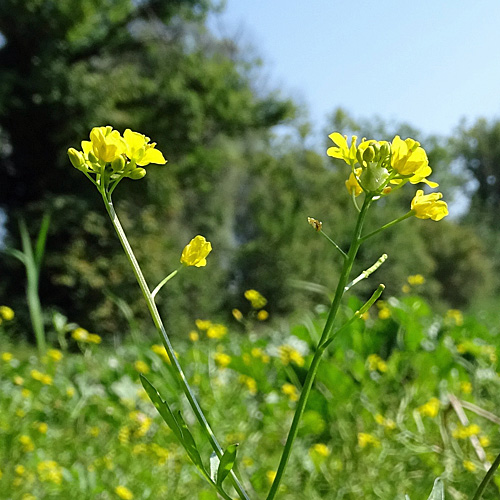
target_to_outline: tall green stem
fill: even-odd
[[[130,245],[116,213],[109,193],[100,188],[99,190],[102,196],[107,211],[120,241],[130,263],[147,304],[149,310],[154,323],[161,337],[162,342],[165,348],[173,368],[177,374],[179,381],[193,411],[213,449],[219,458],[222,458],[223,450],[216,438],[199,404],[175,355],[173,347],[167,334],[152,294],[148,286],[141,269]],[[233,471],[231,470],[231,479],[234,487],[241,499],[250,500],[248,496]]]
[[[361,243],[361,233],[367,211],[372,201],[372,197],[366,196],[362,207],[359,214],[350,248],[344,263],[330,311],[326,322],[317,348],[308,371],[296,409],[285,445],[282,454],[275,478],[266,500],[273,500],[277,493],[287,464],[290,457],[292,446],[298,431],[300,420],[304,412],[312,386],[314,382],[321,358],[329,342],[337,312],[356,256]]]

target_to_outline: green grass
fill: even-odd
[[[419,297],[405,296],[373,307],[368,318],[356,322],[334,342],[320,368],[279,497],[283,499],[402,500],[407,492],[412,500],[427,499],[436,475],[444,478],[447,499],[470,499],[485,473],[485,461],[492,461],[500,450],[498,425],[500,414],[500,380],[497,357],[499,341],[480,320],[451,313],[440,317]],[[4,499],[118,499],[117,486],[126,486],[135,499],[216,499],[148,399],[139,381],[139,370],[144,371],[173,408],[181,410],[208,465],[210,452],[179,390],[155,339],[115,346],[76,341],[67,334],[68,350],[51,351],[41,360],[33,346],[15,343],[15,322],[4,321],[0,359],[0,491]],[[237,464],[245,483],[251,484],[252,498],[265,498],[293,415],[294,401],[326,316],[320,307],[315,314],[304,315],[291,324],[279,321],[261,322],[249,318],[246,325],[236,322],[210,330],[196,328],[173,340],[181,362],[222,445],[240,443]],[[342,314],[348,317],[362,304],[352,297]],[[499,489],[492,483],[482,497],[486,500],[499,498]],[[460,424],[461,408],[469,425]]]

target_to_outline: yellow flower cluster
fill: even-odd
[[[449,325],[453,324],[456,326],[462,326],[464,321],[463,315],[460,310],[454,309],[450,309],[446,312],[445,319],[445,323]]]
[[[384,416],[380,414],[376,414],[374,418],[377,424],[389,430],[392,430],[396,428],[396,424],[392,419],[388,419],[384,417]]]
[[[125,500],[132,500],[134,497],[132,492],[126,487],[122,485],[120,485],[115,488],[115,492],[120,499]]]
[[[213,358],[217,365],[221,368],[226,368],[231,362],[231,356],[225,353],[221,352],[216,352],[218,353],[214,353]]]
[[[412,184],[424,183],[433,188],[439,185],[426,179],[433,172],[428,163],[427,154],[417,141],[410,138],[403,140],[397,135],[391,142],[363,139],[358,147],[356,136],[352,136],[351,144],[347,144],[347,137],[335,132],[328,136],[336,145],[328,148],[327,153],[331,157],[341,159],[351,167],[351,173],[345,185],[350,195],[357,197],[364,192],[374,196],[385,196],[393,190],[392,186],[399,187],[408,182]],[[411,204],[411,209],[416,217],[424,219],[440,220],[448,214],[447,205],[442,199],[442,193],[434,193],[425,196],[423,190],[418,190]]]
[[[378,371],[384,374],[387,370],[387,364],[382,358],[376,354],[370,354],[367,358],[367,364],[369,371],[376,372],[374,371]]]
[[[40,381],[42,384],[47,385],[52,385],[53,380],[51,376],[47,374],[45,374],[35,369],[32,369],[30,373],[31,377],[35,380]]]
[[[88,175],[93,174],[103,176],[106,172],[112,180],[127,177],[133,179],[140,179],[146,175],[146,171],[143,167],[151,163],[156,164],[165,164],[166,162],[161,152],[155,148],[156,143],[150,143],[150,139],[144,135],[127,129],[122,136],[118,131],[109,126],[93,127],[90,133],[90,141],[81,141],[82,152],[70,147],[67,154],[73,166]]]
[[[472,436],[480,434],[481,430],[481,428],[476,424],[470,424],[472,425],[464,426],[458,426],[452,433],[453,438],[458,439],[466,439]]]
[[[11,321],[14,319],[15,315],[14,311],[9,307],[4,305],[0,306],[0,325],[2,321],[3,320],[7,321]]]
[[[261,348],[257,347],[253,347],[251,351],[251,355],[255,358],[263,360],[261,361],[266,364],[270,362],[270,356],[264,352]]]
[[[150,368],[149,367],[145,362],[141,360],[137,360],[134,364],[135,369],[140,373],[144,374],[148,374],[150,372]]]
[[[285,344],[278,347],[279,356],[283,364],[286,365],[293,363],[300,367],[304,366],[305,361],[301,353],[297,349],[287,344]]]
[[[73,331],[71,336],[75,340],[79,342],[88,343],[100,344],[102,342],[102,338],[96,334],[89,333],[86,329],[79,327]]]
[[[227,335],[228,331],[227,327],[223,324],[213,323],[209,320],[205,320],[197,319],[195,323],[197,327],[200,331],[205,331],[207,338],[212,339],[220,339]],[[189,334],[191,341],[197,341],[199,338],[198,332],[194,331]]]
[[[366,433],[360,432],[362,433],[358,433],[358,444],[360,448],[364,448],[370,445],[376,448],[380,447],[381,444],[379,440],[374,436],[372,434]]]
[[[253,309],[260,309],[264,307],[267,303],[267,299],[263,296],[256,290],[252,289],[250,289],[245,291],[244,296],[250,303]]]
[[[166,363],[171,364],[170,358],[169,358],[164,346],[159,344],[154,344],[151,348],[152,351],[163,359]]]
[[[440,407],[440,400],[437,398],[433,397],[426,403],[418,408],[418,412],[423,416],[427,416],[431,418],[435,418],[437,415],[439,411]]]
[[[329,447],[323,443],[315,443],[310,449],[310,451],[319,455],[326,458],[331,454]]]
[[[411,275],[407,277],[408,284],[412,286],[416,286],[423,285],[426,281],[424,276],[420,274],[414,274],[416,275]]]
[[[299,392],[295,385],[294,385],[290,383],[287,383],[283,384],[281,389],[283,393],[289,397],[290,401],[296,402],[299,398]]]
[[[37,466],[37,470],[40,480],[44,482],[50,482],[56,484],[61,484],[63,478],[62,473],[62,469],[56,461],[52,460],[41,461]]]
[[[255,379],[246,375],[240,375],[239,377],[239,381],[246,386],[250,394],[255,395],[257,392],[257,383]]]

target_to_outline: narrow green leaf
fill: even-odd
[[[212,451],[210,458],[210,476],[213,482],[215,483],[216,482],[218,467],[219,469],[220,460],[214,451],[213,453]]]
[[[217,473],[217,483],[219,487],[230,472],[234,465],[236,458],[238,444],[234,444],[228,446],[220,460],[220,462]]]
[[[168,404],[161,397],[155,387],[151,384],[147,378],[140,374],[140,380],[146,392],[163,419],[173,432],[181,443],[184,443],[183,433]]]
[[[180,410],[177,413],[177,420],[182,431],[183,439],[183,444],[186,450],[194,463],[208,476],[209,476],[204,467],[202,459],[200,455],[193,437],[188,428],[182,416]]]
[[[443,500],[445,499],[444,492],[444,485],[441,479],[439,477],[435,480],[433,488],[429,497],[428,500]]]
[[[50,224],[50,216],[47,212],[43,217],[40,228],[35,248],[35,260],[38,268],[40,268],[42,259],[44,254],[48,231]]]

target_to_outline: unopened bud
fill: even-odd
[[[134,180],[138,180],[142,178],[146,175],[146,170],[143,168],[141,168],[139,167],[134,169],[126,176]]]
[[[85,161],[83,154],[79,151],[73,148],[69,148],[68,151],[68,155],[70,160],[72,164],[76,169],[81,170],[82,170],[83,167],[84,169]]]
[[[380,158],[384,158],[388,156],[390,153],[390,147],[389,143],[386,142],[380,145]]]
[[[392,187],[390,186],[388,186],[384,188],[382,192],[384,195],[388,194],[392,191]]]
[[[362,155],[364,161],[368,163],[374,160],[376,155],[376,153],[374,147],[371,145],[364,150],[363,155],[363,157]]]
[[[111,162],[111,166],[114,172],[121,172],[123,169],[125,165],[125,160],[123,156],[121,155],[120,155]]]

